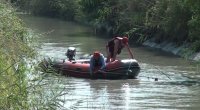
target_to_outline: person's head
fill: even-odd
[[[123,37],[122,40],[123,44],[128,44],[128,37]]]
[[[93,56],[96,60],[97,59],[100,57],[100,52],[99,51],[95,51],[93,54]]]

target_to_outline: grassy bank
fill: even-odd
[[[35,50],[34,42],[36,35],[30,33],[27,28],[24,27],[23,22],[19,19],[15,13],[15,10],[11,7],[10,3],[1,0],[0,5],[0,110],[19,110],[42,109],[55,109],[61,106],[61,101],[59,97],[62,91],[63,94],[63,87],[61,90],[57,84],[59,79],[52,81],[45,79],[49,76],[39,71],[37,67],[37,54]]]
[[[1,91],[0,96],[0,108],[3,109],[21,109],[19,108],[26,109],[27,107],[27,92],[26,90],[27,84],[25,80],[25,74],[26,69],[24,64],[25,64],[23,59],[26,58],[31,57],[32,50],[28,45],[27,43],[26,32],[25,28],[23,28],[22,22],[18,19],[14,13],[12,8],[5,2],[1,2],[0,5],[0,40],[0,71],[0,82],[1,80],[0,87]]]

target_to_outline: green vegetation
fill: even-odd
[[[37,62],[35,56],[37,55],[34,49],[34,41],[33,37],[30,33],[27,28],[24,27],[23,23],[16,15],[13,9],[8,2],[1,0],[0,5],[0,110],[19,110],[42,109],[55,109],[62,106],[60,102],[59,96],[61,96],[61,91],[63,94],[63,89],[59,89],[59,85],[56,85],[58,80],[50,81],[48,80],[44,81],[48,76],[38,70],[37,66]],[[47,87],[53,87],[52,88]]]
[[[31,7],[25,9],[28,10],[34,14],[62,18],[66,20],[72,20],[86,23],[92,25],[96,28],[96,33],[103,33],[109,36],[123,35],[128,34],[133,40],[142,42],[150,38],[154,37],[158,43],[165,41],[171,41],[176,43],[180,45],[187,43],[191,44],[191,49],[195,51],[200,51],[200,41],[199,32],[200,22],[199,18],[200,14],[200,7],[199,9],[200,2],[195,0],[72,0],[48,0],[44,1],[36,0],[12,0],[13,3],[18,4],[17,6],[24,7]]]
[[[179,45],[186,43],[191,43],[191,46],[194,51],[200,51],[200,41],[199,32],[200,23],[199,19],[200,13],[199,14],[200,8],[199,9],[200,1],[190,0],[133,0],[102,0],[104,1],[98,0],[80,0],[81,4],[82,10],[89,19],[88,20],[97,22],[101,24],[108,30],[112,27],[112,35],[116,35],[127,34],[133,39],[143,41],[150,38],[155,37],[157,42],[160,42],[168,40],[176,43]],[[94,7],[98,7],[95,10]],[[92,9],[92,12],[88,11]]]
[[[20,109],[22,106],[24,110],[25,109],[27,108],[27,101],[26,81],[24,80],[26,75],[24,74],[26,69],[24,64],[25,64],[24,60],[22,59],[30,57],[32,55],[31,53],[32,49],[28,46],[26,37],[25,36],[26,33],[25,30],[21,24],[21,21],[16,17],[11,8],[6,8],[10,6],[9,5],[4,3],[0,3],[0,46],[0,83],[0,91],[1,89],[0,98],[0,108],[3,109]]]
[[[45,16],[52,17],[60,18],[66,20],[73,20],[75,19],[75,15],[79,12],[77,12],[78,9],[77,0],[12,0],[11,2],[16,6],[23,11],[30,12],[35,15]]]

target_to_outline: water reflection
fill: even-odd
[[[69,78],[69,80],[68,78],[69,84],[66,85],[69,90],[69,96],[67,96],[67,102],[65,103],[65,107],[68,108],[85,109],[96,109],[94,108],[101,109],[120,109],[124,108],[124,107],[128,109],[129,108],[129,104],[131,101],[130,96],[131,98],[132,87],[136,87],[139,83],[139,80],[97,80]],[[71,89],[69,88],[72,87]]]
[[[191,108],[196,109],[199,107],[198,103],[200,99],[198,95],[200,92],[200,87],[195,84],[195,82],[189,82],[193,85],[184,84],[184,81],[181,83],[170,81],[155,81],[138,79],[134,80],[97,80],[83,79],[71,78],[67,78],[68,82],[66,86],[69,91],[69,95],[65,96],[66,101],[65,106],[67,108],[71,108],[80,110],[85,109],[101,109],[105,110],[116,109],[128,110],[141,109],[147,109],[151,108],[155,110],[158,109],[189,109]]]

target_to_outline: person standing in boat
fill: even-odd
[[[133,55],[132,51],[130,49],[128,42],[128,37],[116,37],[114,38],[109,41],[108,42],[106,46],[107,58],[106,62],[110,62],[111,60],[111,62],[115,61],[117,54],[120,54],[122,49],[125,47],[127,48],[130,55],[132,59],[134,58]]]
[[[95,51],[91,57],[90,60],[90,74],[91,76],[96,72],[100,70],[103,70],[104,69],[106,64],[105,63],[104,57],[103,54],[102,55],[99,51]]]

